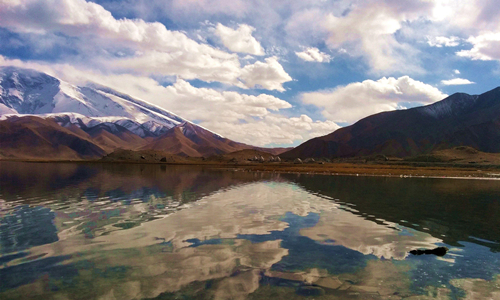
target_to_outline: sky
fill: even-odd
[[[233,140],[259,146],[295,146],[311,138],[324,135],[372,114],[430,104],[457,92],[481,94],[500,85],[500,6],[496,0],[305,0],[297,1],[275,0],[31,0],[0,0],[0,65],[12,65],[37,69],[71,83],[81,85],[96,82],[162,107]]]

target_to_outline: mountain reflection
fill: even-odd
[[[72,257],[64,263],[78,266],[83,261],[90,261],[97,267],[116,268],[120,267],[133,270],[112,284],[105,278],[96,278],[92,290],[100,297],[113,297],[122,299],[151,298],[167,292],[174,292],[191,283],[216,279],[221,280],[213,292],[221,299],[229,299],[246,295],[257,289],[261,272],[282,276],[268,271],[301,245],[293,242],[301,235],[315,237],[320,236],[327,239],[336,238],[335,245],[318,245],[316,251],[332,258],[323,262],[318,261],[314,264],[319,268],[337,270],[344,264],[359,264],[339,256],[346,248],[362,254],[373,254],[372,259],[381,256],[388,258],[404,259],[404,254],[414,246],[433,247],[438,240],[425,233],[409,235],[397,240],[400,231],[372,222],[338,209],[339,205],[311,194],[291,184],[275,182],[258,182],[252,184],[242,185],[214,193],[201,199],[194,205],[171,214],[167,217],[151,221],[129,229],[112,231],[107,234],[94,237],[90,243],[82,235],[69,235],[56,242],[31,248],[30,256]],[[311,213],[319,215],[319,220],[306,221]],[[325,228],[323,224],[331,222],[340,225]],[[200,243],[213,239],[218,239],[218,243]],[[298,226],[291,231],[287,229],[298,221]],[[353,233],[367,231],[371,234],[358,235]],[[238,290],[233,289],[236,283],[242,286]],[[300,256],[295,255],[290,258],[300,260]],[[372,233],[378,234],[374,240]],[[197,242],[197,247],[189,247]],[[307,256],[308,261],[315,256]],[[294,272],[293,268],[284,271]],[[357,260],[361,257],[351,256]],[[347,227],[351,231],[344,232]],[[87,273],[79,273],[79,277]],[[16,264],[20,259],[11,263]],[[334,265],[327,266],[327,262]]]
[[[351,176],[320,176],[320,181],[317,176],[283,174],[283,178],[296,183],[307,190],[340,201],[347,208],[354,213],[375,222],[379,219],[383,219],[389,224],[397,224],[420,231],[425,231],[451,245],[460,246],[460,241],[467,241],[484,245],[496,252],[500,251],[500,181],[414,178],[355,177]]]
[[[199,197],[230,186],[265,179],[270,179],[272,175],[241,172],[229,172],[221,170],[210,170],[201,167],[177,166],[142,165],[126,164],[64,164],[0,162],[0,187],[0,198],[9,201],[23,199],[27,202],[32,203],[49,200],[66,200],[70,199],[94,201],[103,198],[114,200],[132,200],[137,199],[147,201],[152,198],[170,197],[177,201],[186,202],[197,200]]]
[[[495,211],[496,183],[472,187],[468,181],[437,181],[347,177],[282,175],[215,170],[192,167],[143,165],[69,164],[33,164],[1,163],[0,220],[0,278],[0,298],[11,299],[41,298],[82,299],[174,299],[185,298],[208,299],[265,299],[270,297],[288,299],[300,296],[323,296],[335,299],[377,299],[423,297],[417,299],[445,299],[478,292],[485,297],[494,296],[500,261],[492,237],[484,233],[489,228],[483,221],[464,229],[460,222],[470,223],[481,217],[463,214],[456,204],[444,205],[454,201],[463,204],[478,201]],[[443,258],[424,256],[408,256],[408,252],[416,248],[432,249],[444,245],[451,249]],[[472,205],[469,214],[486,213],[480,205]],[[473,244],[458,238],[474,233]],[[429,200],[430,211],[426,211],[421,196]],[[485,222],[498,222],[485,215]],[[454,221],[450,213],[462,219]]]

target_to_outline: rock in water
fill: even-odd
[[[447,252],[449,249],[446,247],[439,247],[431,250],[429,249],[423,249],[411,250],[410,253],[414,255],[427,255],[431,254],[439,256],[444,256]]]

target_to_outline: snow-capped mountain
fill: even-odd
[[[42,117],[55,119],[60,125],[64,126],[70,123],[78,126],[93,127],[102,123],[113,123],[126,128],[142,137],[151,136],[159,136],[171,128],[187,121],[173,113],[149,103],[118,92],[106,87],[95,84],[87,86],[77,86],[40,72],[33,70],[14,67],[0,67],[0,115],[12,114],[35,115]]]
[[[147,151],[152,150],[184,156],[207,156],[226,153],[246,149],[257,149],[275,152],[282,149],[263,149],[235,142],[182,118],[175,114],[157,106],[98,84],[91,84],[84,86],[77,86],[41,72],[14,67],[0,67],[0,157],[27,159],[94,159],[119,149],[138,151]]]

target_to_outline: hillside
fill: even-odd
[[[449,149],[446,149],[434,151],[428,154],[424,154],[413,157],[406,158],[406,161],[415,162],[427,162],[463,164],[495,165],[500,165],[500,153],[488,153],[482,152],[470,147],[464,146],[460,146]]]
[[[500,152],[500,87],[478,96],[460,93],[454,94],[439,102],[426,106],[403,110],[384,112],[367,117],[350,126],[339,129],[328,135],[312,139],[281,155],[285,158],[325,157],[330,158],[364,156],[379,154],[394,157],[406,157],[429,153],[436,150],[452,148],[458,146],[469,146],[484,152]]]
[[[25,117],[21,118],[12,118],[7,121],[0,121],[0,158],[10,158],[29,159],[44,158],[49,157],[54,160],[89,159],[102,156],[107,152],[104,149],[93,142],[91,137],[88,134],[76,127],[72,128],[65,128],[50,120],[34,117]]]

